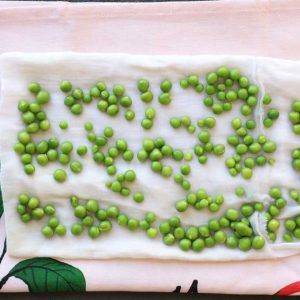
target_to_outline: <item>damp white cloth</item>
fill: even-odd
[[[190,153],[197,142],[197,134],[191,135],[183,128],[175,130],[169,126],[170,117],[189,115],[195,125],[198,118],[210,117],[213,113],[201,103],[205,95],[196,93],[192,89],[182,90],[178,84],[179,80],[189,74],[198,74],[202,82],[206,73],[222,65],[239,68],[252,82],[260,87],[259,105],[255,112],[255,118],[258,125],[254,134],[264,133],[279,146],[277,152],[272,156],[276,161],[274,166],[256,167],[251,181],[246,181],[240,176],[234,178],[229,175],[224,164],[225,159],[233,153],[233,149],[227,145],[225,154],[219,158],[209,154],[207,164],[201,166],[195,157],[191,163],[192,171],[188,178],[192,185],[192,192],[204,187],[211,196],[222,194],[226,200],[218,214],[213,215],[206,210],[196,211],[191,207],[184,213],[180,214],[184,225],[204,225],[208,219],[222,215],[228,207],[239,207],[243,202],[262,200],[267,204],[270,200],[267,194],[270,186],[281,185],[285,191],[298,185],[299,177],[291,167],[290,149],[298,147],[298,137],[292,133],[288,118],[291,103],[300,93],[299,62],[248,56],[146,56],[119,54],[40,53],[9,53],[1,56],[1,104],[0,108],[1,140],[1,179],[5,209],[6,228],[9,254],[15,256],[45,256],[69,258],[101,259],[114,258],[145,258],[208,261],[217,261],[271,258],[299,253],[300,243],[289,244],[280,242],[273,244],[268,242],[263,250],[243,252],[239,250],[230,250],[220,246],[197,253],[181,251],[177,246],[168,247],[163,244],[160,238],[149,240],[143,231],[131,232],[113,223],[113,230],[95,240],[90,239],[86,232],[79,237],[73,237],[69,231],[66,237],[55,237],[48,240],[41,235],[40,230],[46,220],[24,224],[19,219],[16,209],[18,194],[23,193],[38,196],[43,204],[52,203],[56,206],[59,219],[69,228],[76,221],[68,198],[74,194],[83,199],[94,198],[100,201],[100,205],[118,205],[122,211],[135,218],[142,218],[148,210],[155,212],[159,221],[178,214],[175,208],[175,202],[183,198],[186,193],[170,179],[166,179],[152,172],[149,162],[141,163],[136,159],[128,163],[119,158],[116,163],[119,173],[131,168],[137,172],[137,181],[129,186],[131,190],[145,193],[145,201],[141,204],[136,204],[131,197],[124,198],[105,187],[105,183],[109,178],[104,167],[95,164],[90,153],[83,159],[73,153],[73,158],[83,162],[83,172],[75,176],[67,167],[68,180],[62,184],[55,182],[52,173],[59,167],[59,163],[49,163],[46,167],[36,166],[35,176],[27,176],[17,154],[12,151],[18,132],[24,128],[16,105],[20,99],[34,99],[27,90],[27,84],[36,80],[51,93],[51,101],[44,108],[51,123],[51,131],[34,136],[35,141],[55,136],[61,141],[69,140],[76,146],[83,144],[90,146],[83,126],[86,121],[92,121],[96,134],[101,134],[105,126],[112,126],[115,132],[113,140],[124,137],[128,142],[129,148],[136,152],[141,148],[144,137],[162,137],[175,148],[179,148]],[[85,106],[81,116],[73,116],[63,102],[65,96],[59,89],[59,82],[66,79],[70,80],[75,87],[81,87],[86,91],[100,80],[106,82],[109,89],[115,84],[122,83],[133,100],[132,109],[137,113],[134,122],[127,122],[123,116],[125,111],[122,107],[118,117],[112,118],[97,109],[96,100]],[[217,117],[217,125],[211,132],[213,143],[226,143],[226,138],[232,131],[230,124],[232,117],[240,117],[240,103],[235,103],[232,111]],[[261,96],[266,92],[274,98],[271,107],[279,109],[281,116],[271,129],[263,129],[262,122],[266,109],[261,102]],[[148,78],[155,96],[152,104],[145,104],[139,98],[136,82],[141,78]],[[160,92],[159,85],[163,79],[170,79],[173,83],[171,104],[163,107],[157,100]],[[146,131],[141,128],[140,123],[147,107],[154,107],[157,113],[152,130]],[[256,232],[265,234],[263,217],[254,215],[251,221]],[[296,215],[300,212],[295,203],[289,201],[288,207],[283,210],[282,217]],[[236,186],[245,186],[248,196],[240,199],[233,194]],[[69,121],[69,129],[62,131],[58,125],[61,120]],[[174,169],[174,174],[179,172],[180,163],[166,160]]]

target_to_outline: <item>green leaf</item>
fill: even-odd
[[[83,273],[78,269],[70,265],[51,258],[34,258],[30,259],[24,260],[15,265],[13,269],[0,281],[0,289],[9,278],[13,276],[22,280],[28,287],[30,292],[84,292],[86,288],[86,282]]]
[[[0,185],[0,219],[3,213],[3,201],[1,187]]]

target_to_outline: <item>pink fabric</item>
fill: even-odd
[[[212,54],[241,54],[267,56],[290,59],[300,59],[300,2],[296,0],[244,0],[232,1],[196,2],[115,4],[109,3],[82,3],[72,4],[60,2],[0,2],[0,52],[16,51],[35,52],[42,51],[119,52],[142,54],[183,54],[187,55]],[[285,286],[300,279],[300,255],[275,261],[215,263],[186,263],[171,261],[129,261],[121,260],[99,261],[71,261],[70,263],[83,271],[87,282],[87,289],[91,291],[110,290],[145,291],[173,291],[178,284],[182,286],[181,291],[186,292],[194,279],[199,280],[198,291],[205,293],[273,294]],[[21,281],[12,277],[1,291],[25,291],[28,287]],[[0,267],[0,277],[4,276],[19,260],[6,255]],[[4,222],[3,217],[0,223],[0,246],[5,238]]]

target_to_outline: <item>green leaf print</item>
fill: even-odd
[[[28,287],[30,292],[67,292],[71,291],[78,292],[82,292],[86,290],[86,282],[83,273],[78,269],[70,265],[51,258],[33,258],[24,260],[15,265],[10,271],[0,282],[0,290],[9,278],[13,276],[22,280]]]

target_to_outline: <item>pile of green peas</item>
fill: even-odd
[[[277,109],[273,108],[272,108],[268,110],[266,116],[263,120],[263,123],[264,127],[269,128],[273,126],[274,121],[278,119],[280,115],[279,111]],[[272,100],[271,96],[267,94],[263,96],[262,102],[264,105],[268,105],[271,104]]]
[[[234,68],[230,69],[224,66],[220,66],[217,70],[213,72],[209,72],[206,76],[206,83],[205,90],[206,96],[203,101],[205,106],[210,108],[214,114],[219,115],[232,109],[232,104],[238,100],[242,100],[244,103],[241,107],[240,111],[242,115],[247,116],[253,113],[253,109],[254,109],[258,102],[257,97],[259,90],[258,86],[251,84],[249,80],[246,76],[243,76],[238,68]]]
[[[33,220],[41,220],[48,215],[48,224],[42,227],[41,231],[43,235],[47,238],[51,238],[55,234],[59,236],[64,236],[66,233],[66,228],[64,225],[60,224],[58,219],[55,214],[56,212],[55,206],[51,204],[47,204],[45,207],[41,207],[41,203],[39,198],[30,196],[24,193],[19,195],[18,202],[16,209],[19,215],[22,222],[27,223]]]
[[[150,84],[148,80],[146,79],[139,79],[137,83],[137,88],[141,94],[140,95],[140,99],[145,103],[149,103],[153,101],[154,96],[151,90],[150,89]]]
[[[98,201],[94,199],[89,199],[85,201],[81,200],[75,196],[70,197],[70,203],[74,210],[74,216],[80,220],[79,222],[75,223],[71,226],[71,232],[74,236],[78,236],[83,233],[85,228],[87,228],[88,234],[92,239],[98,238],[102,233],[106,233],[112,230],[113,226],[113,221],[116,221],[119,226],[126,227],[131,231],[135,231],[139,229],[144,230],[147,236],[152,239],[156,238],[158,231],[153,225],[156,219],[156,215],[151,212],[147,212],[144,219],[139,220],[137,219],[128,217],[127,215],[121,212],[117,206],[110,206],[106,208],[100,207]]]
[[[90,88],[89,92],[85,93],[81,88],[73,88],[72,84],[69,80],[65,80],[60,83],[60,87],[61,91],[67,94],[64,100],[64,104],[68,107],[73,114],[78,115],[82,114],[83,108],[83,104],[90,104],[95,98],[97,101],[97,107],[99,111],[107,113],[110,116],[116,116],[119,112],[119,108],[120,106],[126,109],[125,115],[125,119],[129,121],[134,120],[135,114],[130,108],[132,104],[131,96],[125,95],[125,87],[121,84],[115,84],[110,93],[105,83],[101,81],[96,84]]]
[[[240,118],[234,118],[231,123],[232,128],[235,130],[235,134],[227,136],[227,143],[231,146],[235,148],[235,154],[224,162],[227,167],[231,176],[237,176],[240,172],[244,179],[250,179],[253,174],[253,170],[255,166],[264,166],[267,162],[271,165],[275,163],[274,159],[269,159],[263,154],[269,154],[273,153],[277,150],[277,146],[275,142],[268,140],[264,135],[260,135],[255,139],[249,132],[249,130],[253,130],[256,126],[255,121],[251,119],[246,122],[244,127]],[[243,159],[242,161],[242,157],[248,155]]]
[[[112,230],[114,221],[120,226],[128,228],[129,231],[143,230],[148,238],[153,239],[157,237],[160,231],[164,245],[171,246],[177,242],[180,249],[184,251],[192,250],[196,252],[200,252],[205,248],[211,248],[218,244],[222,244],[231,249],[238,248],[243,251],[249,251],[251,248],[257,250],[264,248],[265,240],[261,236],[255,235],[248,219],[255,211],[262,211],[264,205],[260,202],[242,204],[239,210],[230,208],[218,219],[210,219],[206,225],[195,226],[193,225],[183,227],[179,216],[174,216],[165,221],[160,222],[159,226],[159,230],[155,227],[156,215],[152,212],[147,212],[143,219],[132,218],[121,212],[117,206],[110,206],[106,208],[100,207],[99,203],[96,199],[80,200],[76,195],[70,196],[70,203],[74,212],[74,216],[79,220],[71,226],[70,231],[73,236],[80,236],[86,229],[89,236],[93,239],[99,238],[99,236]],[[17,206],[17,211],[20,215],[22,222],[27,223],[32,219],[41,220],[45,215],[49,216],[48,222],[41,230],[42,234],[47,238],[52,238],[54,234],[60,236],[64,236],[67,231],[66,227],[60,224],[58,219],[55,215],[56,211],[54,206],[49,204],[42,209],[38,198],[34,197],[30,197],[22,193],[19,197],[19,203]]]
[[[287,202],[285,198],[283,198],[281,189],[278,187],[272,187],[269,192],[269,196],[274,200],[269,206],[267,212],[265,212],[265,216],[267,221],[267,228],[269,239],[274,242],[275,242],[277,238],[277,234],[276,233],[280,227],[280,221],[275,217],[278,217],[282,209],[286,206]]]
[[[287,232],[283,234],[283,240],[287,242],[293,242],[294,238],[299,239],[300,237],[300,216],[295,216],[297,217],[291,218],[286,220],[284,225]]]
[[[22,115],[21,116],[23,122],[26,128],[18,133],[18,142],[14,146],[14,151],[20,155],[21,161],[24,165],[24,172],[29,175],[33,174],[35,172],[35,168],[32,162],[32,156],[35,151],[35,146],[32,141],[32,135],[37,133],[41,131],[48,131],[50,128],[50,123],[47,117],[46,111],[42,111],[43,105],[47,104],[50,100],[50,94],[40,86],[40,84],[36,82],[33,82],[28,85],[28,89],[35,97],[35,101],[29,102],[26,100],[20,100],[18,104],[18,109]]]
[[[127,197],[131,194],[131,189],[123,185],[126,183],[133,183],[136,179],[136,175],[134,171],[135,170],[130,169],[123,173],[124,174],[121,173],[116,176],[116,180],[112,181],[107,181],[106,183],[106,187],[111,189],[113,192],[118,193],[122,196]],[[140,192],[134,192],[133,196],[133,200],[137,203],[142,203],[144,200],[144,195]]]
[[[297,149],[293,149],[291,154],[292,160],[292,166],[295,171],[299,172],[300,170],[300,148],[295,148]]]
[[[290,189],[289,194],[290,198],[294,200],[295,201],[300,204],[300,194],[295,188],[291,188],[293,189]]]
[[[201,93],[204,89],[203,83],[199,82],[199,78],[198,76],[194,74],[191,74],[187,76],[187,77],[180,80],[180,85],[182,89],[186,89],[190,87],[194,89],[197,93]]]
[[[300,135],[300,101],[296,100],[292,103],[291,110],[291,111],[289,114],[289,121],[290,121],[292,125],[292,129],[293,131],[296,135]]]
[[[143,149],[137,153],[137,157],[140,162],[144,162],[150,159],[151,163],[151,169],[153,172],[161,174],[161,176],[166,177],[170,177],[173,173],[173,169],[171,166],[167,165],[164,166],[161,161],[163,158],[167,158],[172,157],[173,159],[178,161],[184,159],[184,153],[180,150],[173,149],[170,145],[166,144],[165,139],[159,137],[155,139],[148,138],[144,139],[143,144]]]
[[[87,138],[92,144],[92,149],[93,157],[94,161],[98,164],[103,164],[106,168],[107,174],[111,176],[115,175],[117,173],[117,169],[114,163],[117,158],[122,155],[123,160],[129,162],[133,160],[134,154],[132,150],[128,149],[128,144],[126,140],[122,138],[116,140],[114,147],[108,147],[106,154],[102,151],[104,147],[108,145],[110,139],[114,136],[114,132],[113,128],[109,127],[105,127],[102,135],[96,135],[93,130],[93,126],[91,122],[87,122],[84,126],[87,133]]]
[[[153,125],[153,121],[156,115],[156,112],[154,108],[152,107],[145,109],[145,117],[141,122],[141,126],[146,130],[151,129]]]
[[[263,248],[265,244],[263,236],[255,235],[247,218],[243,218],[238,210],[232,209],[228,209],[220,219],[210,219],[207,225],[194,226],[193,225],[182,227],[180,218],[176,216],[172,217],[159,225],[159,230],[163,237],[164,244],[170,246],[177,242],[180,249],[184,251],[188,251],[191,249],[196,252],[200,252],[205,248],[210,248],[222,244],[231,249],[238,248],[243,251],[247,251],[251,249],[259,250]]]
[[[177,129],[181,127],[181,126],[185,127],[188,133],[192,134],[195,133],[196,129],[196,128],[192,123],[190,117],[186,116],[182,116],[184,117],[172,117],[169,122],[172,128]]]
[[[194,152],[197,157],[198,157],[198,161],[201,165],[206,163],[208,159],[207,154],[211,153],[217,156],[222,156],[225,152],[225,146],[222,144],[215,144],[211,143],[211,135],[209,131],[205,129],[205,130],[200,131],[198,135],[198,139],[200,143],[195,145],[194,148]]]
[[[175,206],[177,211],[180,212],[184,212],[189,208],[187,207],[192,206],[197,210],[202,210],[206,208],[211,212],[214,213],[218,212],[220,208],[224,201],[224,197],[222,195],[218,195],[214,197],[209,196],[206,190],[202,188],[201,188],[194,192],[189,192],[183,200],[180,200],[176,202]]]
[[[171,81],[166,79],[161,82],[160,87],[162,93],[160,94],[158,99],[160,104],[165,105],[167,105],[171,103],[172,99],[171,91],[172,87],[172,85]]]

